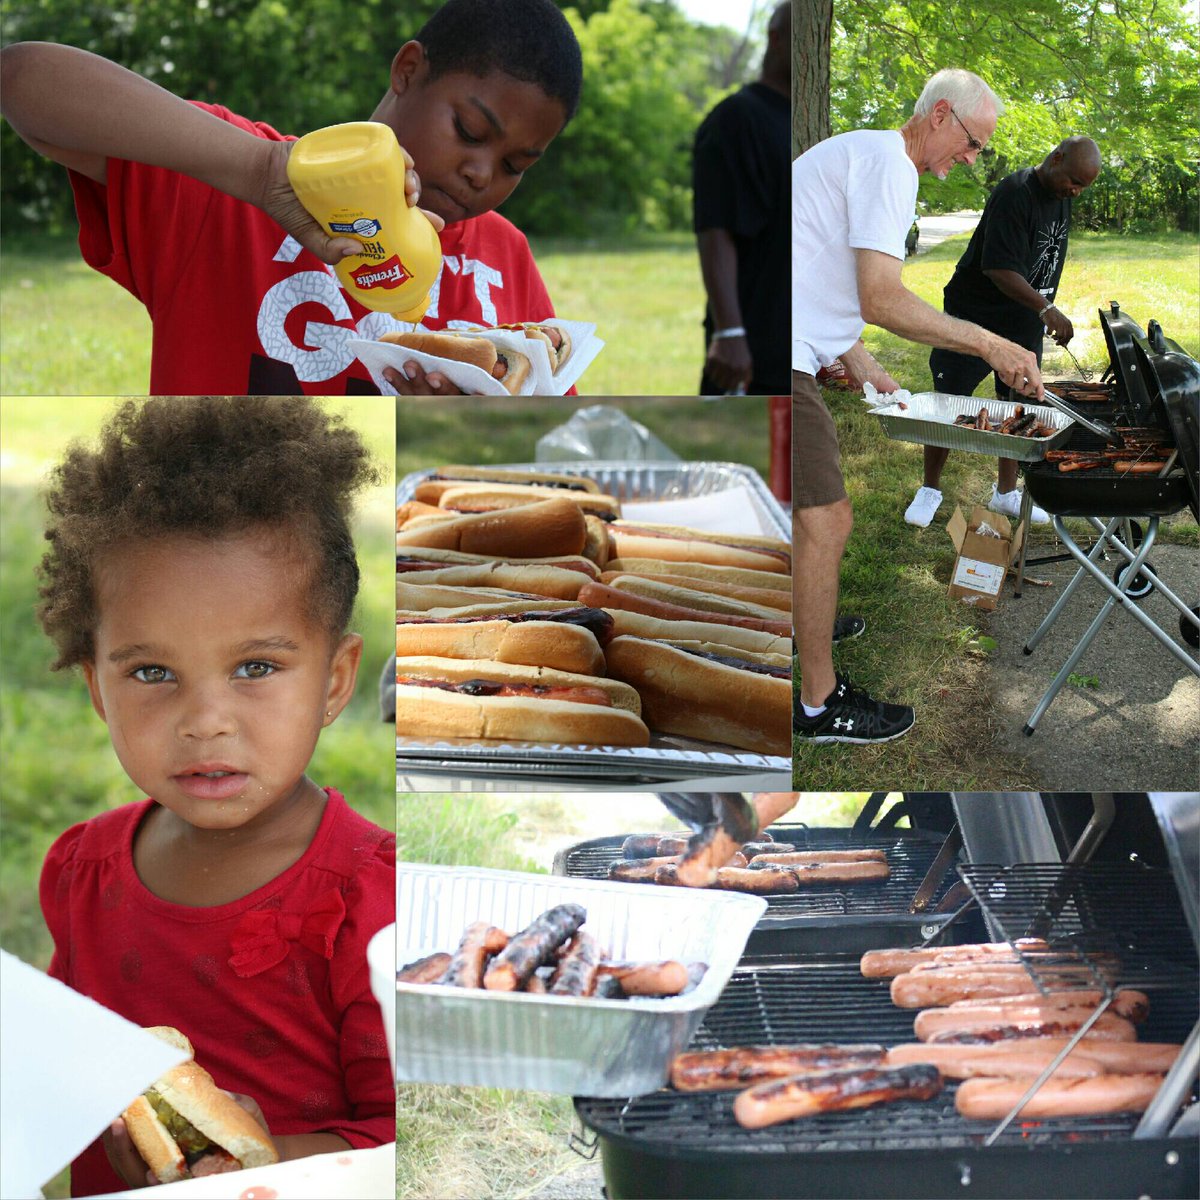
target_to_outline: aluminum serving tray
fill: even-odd
[[[889,438],[955,450],[961,450],[1028,462],[1041,460],[1047,450],[1057,448],[1069,438],[1074,419],[1052,407],[1024,404],[1025,413],[1035,413],[1040,422],[1056,430],[1052,436],[1037,439],[985,431],[953,424],[955,418],[962,415],[976,416],[985,404],[993,420],[1002,420],[1012,415],[1018,403],[932,392],[913,395],[903,410],[898,404],[885,405],[872,410]]]
[[[606,1097],[642,1095],[664,1085],[672,1058],[682,1052],[730,978],[750,933],[767,905],[760,897],[697,889],[638,889],[625,884],[471,868],[399,863],[397,870],[397,962],[403,964],[437,951],[453,951],[469,923],[485,919],[514,934],[556,903],[577,902],[587,909],[585,927],[614,959],[703,961],[709,968],[696,990],[676,998],[612,1000],[459,989],[434,985],[396,984],[397,1079],[401,1081],[487,1086]]]
[[[652,733],[649,747],[589,747],[526,742],[495,743],[477,740],[397,738],[397,773],[464,775],[470,767],[478,774],[513,778],[543,776],[570,782],[658,782],[690,778],[791,770],[791,757],[765,755],[678,736]],[[790,518],[755,470],[742,464],[713,462],[582,462],[494,464],[498,469],[543,471],[591,477],[603,492],[625,502],[687,499],[744,487],[763,535],[791,540]],[[436,473],[435,467],[408,474],[397,486],[397,506],[413,498],[418,484]]]

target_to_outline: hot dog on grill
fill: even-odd
[[[730,656],[709,657],[664,643],[636,637],[618,636],[609,644],[606,657],[609,675],[632,685],[641,697],[644,721],[653,729],[728,744],[764,754],[784,755],[790,751],[792,688],[789,670],[782,668],[761,668]]]
[[[456,737],[602,745],[646,745],[650,734],[639,716],[640,704],[636,691],[622,683],[604,678],[490,661],[429,657],[397,657],[396,718],[398,732],[410,737]]]
[[[787,859],[795,856],[789,855],[757,856],[749,865],[750,871],[780,869],[792,870],[800,887],[886,881],[889,877],[889,868],[886,862],[869,861],[865,862],[810,862],[790,863],[768,861],[774,859]]]
[[[946,1078],[961,1079],[977,1077],[1036,1078],[1068,1043],[1068,1038],[1036,1038],[1013,1042],[982,1044],[916,1043],[892,1047],[887,1054],[888,1065],[904,1065],[920,1062],[932,1063]],[[1112,1073],[1124,1074],[1168,1071],[1180,1052],[1180,1045],[1153,1043],[1108,1042],[1086,1039],[1073,1048],[1050,1078],[1081,1078]]]
[[[835,864],[870,863],[887,864],[887,857],[883,850],[835,850],[785,851],[773,848],[753,856],[755,861],[776,865]]]
[[[396,548],[419,547],[438,548],[492,556],[546,557],[580,555],[586,543],[586,517],[577,505],[566,499],[554,498],[494,512],[449,516],[444,520],[415,523],[412,527],[399,530],[396,535]]]
[[[396,625],[396,652],[398,657],[429,656],[466,659],[488,659],[498,662],[532,666],[598,676],[604,672],[605,661],[601,645],[610,638],[613,622],[603,611],[565,605],[556,611],[539,610],[533,613],[518,611],[484,617],[436,616],[430,612],[417,618],[402,618]]]
[[[722,890],[740,891],[761,895],[791,893],[800,890],[795,873],[788,868],[765,868],[757,870],[724,867],[717,870],[715,881],[707,886]],[[656,869],[655,884],[669,886],[686,886],[680,879],[677,867],[670,865],[663,865]]]
[[[931,1099],[942,1091],[942,1078],[935,1068],[925,1063],[890,1069],[868,1067],[828,1072],[821,1075],[804,1075],[760,1084],[738,1096],[733,1105],[735,1119],[745,1128],[755,1129],[823,1112],[861,1108],[894,1101]]]
[[[610,864],[607,877],[612,881],[654,883],[656,870],[661,866],[677,864],[678,856],[655,856],[657,857],[622,860]]]
[[[989,999],[973,999],[958,1001],[949,1006],[949,1011],[976,1010],[985,1008],[999,1015],[1026,1006],[1038,1006],[1048,1010],[1084,1007],[1093,1010],[1103,1001],[1103,993],[1097,989],[1051,991],[1045,994],[1033,992]],[[1149,1014],[1149,999],[1144,993],[1129,989],[1122,989],[1115,993],[1108,1007],[1109,1011],[1136,1024],[1143,1022]]]
[[[1074,1117],[1145,1111],[1163,1083],[1163,1076],[1156,1074],[1109,1074],[1093,1078],[1067,1079],[1052,1078],[1044,1083],[1021,1111],[1020,1116],[1027,1120],[1061,1117]],[[1001,1120],[1011,1111],[1028,1089],[1030,1080],[971,1078],[960,1084],[955,1100],[956,1110],[966,1119]]]
[[[670,1080],[672,1086],[681,1091],[716,1091],[746,1088],[768,1080],[853,1067],[879,1066],[884,1062],[885,1052],[881,1045],[798,1044],[791,1045],[749,1046],[721,1050],[684,1053],[676,1057],[671,1065]]]
[[[554,907],[539,915],[531,924],[511,938],[503,951],[492,962],[484,975],[484,985],[489,990],[512,991],[522,988],[537,968],[550,962],[563,944],[575,934],[586,919],[586,910],[578,904],[566,903]]]
[[[863,976],[869,978],[890,978],[910,972],[914,967],[922,963],[941,961],[948,963],[982,958],[987,959],[994,955],[1011,956],[1013,951],[1011,943],[988,943],[984,944],[964,944],[941,947],[937,946],[920,949],[893,949],[870,951],[862,956],[860,967]],[[1048,949],[1047,944],[1042,939],[1021,939],[1015,945],[1023,951],[1036,951]]]
[[[1028,971],[1018,963],[1011,967],[999,966],[969,970],[960,965],[930,970],[917,969],[894,978],[891,985],[892,1002],[902,1008],[926,1008],[947,1006],[959,1000],[1020,995],[1038,987]],[[1053,983],[1060,987],[1072,978],[1068,972],[1047,974],[1041,976],[1044,983]],[[1079,982],[1090,982],[1093,977],[1086,973],[1079,975]]]
[[[1073,1008],[1059,1009],[1031,1006],[995,1015],[987,1010],[930,1009],[920,1013],[914,1022],[914,1034],[920,1041],[950,1041],[991,1042],[1029,1038],[1069,1036],[1081,1028],[1094,1012],[1094,1008]],[[1084,1038],[1123,1041],[1136,1041],[1136,1029],[1127,1019],[1105,1012],[1090,1029]]]

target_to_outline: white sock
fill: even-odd
[[[827,706],[823,704],[819,706],[813,707],[801,702],[805,716],[811,719],[819,715],[824,712]]]

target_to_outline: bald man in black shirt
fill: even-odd
[[[1054,304],[1066,255],[1072,200],[1096,180],[1102,164],[1098,145],[1090,138],[1075,135],[1062,141],[1037,167],[1021,169],[1001,180],[990,196],[968,246],[944,290],[944,311],[951,316],[967,319],[1036,353],[1040,365],[1045,332],[1064,347],[1074,336],[1073,324]],[[984,360],[936,348],[930,355],[934,391],[970,396],[992,370]],[[924,448],[924,482],[904,515],[909,524],[928,526],[941,501],[940,479],[949,451],[935,446]],[[1001,458],[990,509],[1015,518],[1020,509],[1021,493],[1016,488],[1017,462]],[[1009,400],[1011,391],[996,377],[996,398]],[[1034,508],[1034,520],[1047,521],[1045,514]]]

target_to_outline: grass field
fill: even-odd
[[[944,504],[927,530],[905,525],[902,513],[921,481],[922,447],[886,439],[859,399],[844,392],[825,392],[838,425],[844,476],[856,519],[841,575],[840,611],[866,616],[869,633],[837,649],[835,663],[875,696],[915,706],[918,724],[906,738],[877,747],[795,745],[794,785],[816,791],[902,786],[909,790],[1019,790],[1038,786],[1024,761],[995,748],[995,717],[988,694],[988,616],[945,597],[954,551],[944,528],[956,505],[986,504],[995,478],[995,460],[981,455],[951,454],[942,480]],[[1058,302],[1075,326],[1074,352],[1098,377],[1108,361],[1096,309],[1114,298],[1143,327],[1152,316],[1192,355],[1200,354],[1200,242],[1184,235],[1126,236],[1073,234]],[[915,393],[931,389],[927,349],[869,327],[865,343],[902,386]],[[967,241],[959,236],[906,263],[904,283],[940,309],[941,291]],[[1195,546],[1198,528],[1188,512],[1162,524],[1161,538]],[[1073,376],[1070,360],[1057,348],[1047,348],[1043,370],[1048,379]],[[1035,529],[1031,543],[1046,543],[1054,534]],[[990,382],[981,385],[978,395],[990,394]]]
[[[545,239],[534,243],[534,253],[557,312],[568,318],[594,321],[606,346],[581,382],[589,395],[689,395],[697,391],[703,358],[703,293],[693,237],[683,234],[584,240]],[[84,264],[74,237],[55,237],[31,241],[6,239],[0,281],[0,395],[144,395],[149,381],[150,323],[145,308],[125,290]]]
[[[68,441],[93,435],[113,402],[101,399],[4,398],[0,425],[4,485],[0,497],[3,536],[0,540],[0,759],[4,761],[3,837],[0,843],[0,945],[37,966],[47,966],[51,947],[37,904],[36,886],[42,860],[51,841],[68,826],[104,810],[140,798],[118,764],[103,725],[91,710],[83,683],[75,672],[51,673],[52,647],[36,625],[36,565],[42,554],[43,505],[40,494],[46,472]],[[392,446],[393,406],[385,401],[370,403],[333,401],[367,439],[385,481],[363,496],[355,533],[363,579],[354,626],[365,638],[366,650],[356,695],[349,709],[323,737],[309,770],[312,778],[343,791],[352,805],[380,824],[390,828],[394,818],[393,730],[378,719],[377,680],[390,651],[394,615]]]

